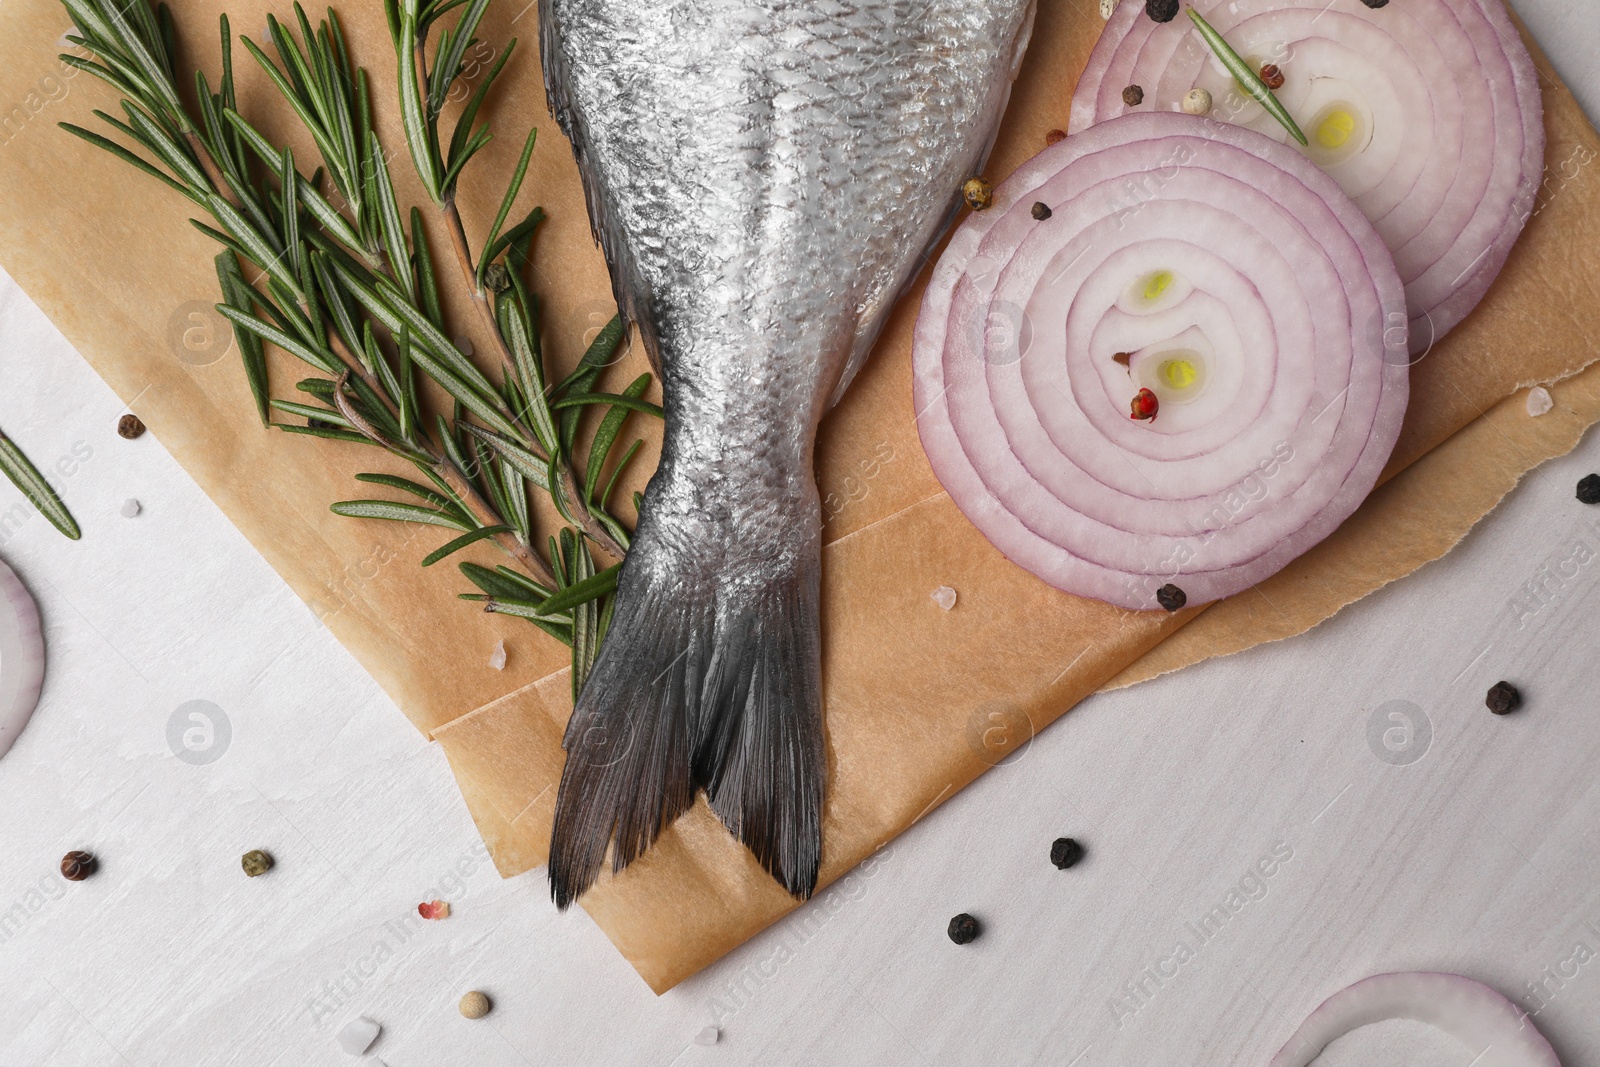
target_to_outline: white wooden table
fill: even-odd
[[[35,589],[47,620],[51,672],[41,712],[0,767],[0,1066],[353,1064],[333,1039],[346,1020],[366,1014],[385,1028],[365,1063],[417,1067],[553,1064],[875,1064],[1262,1065],[1323,996],[1369,973],[1400,969],[1461,970],[1523,1000],[1571,1066],[1600,1063],[1600,563],[1559,571],[1579,543],[1600,560],[1600,509],[1577,504],[1572,485],[1600,463],[1600,440],[1540,469],[1452,555],[1346,611],[1308,635],[1087,702],[810,906],[664,997],[654,997],[582,912],[555,913],[540,872],[502,882],[489,865],[445,764],[151,437],[128,443],[114,434],[122,406],[7,277],[0,276],[0,422],[62,486],[86,531],[71,545],[0,484],[0,551]],[[1519,6],[1593,117],[1600,114],[1600,20],[1578,0],[1523,0]],[[1344,1039],[1319,1063],[1461,1065],[1469,1058],[1426,1027],[1391,1022]],[[1523,686],[1525,710],[1501,719],[1483,709],[1483,691],[1502,676]],[[1048,863],[1050,841],[1066,834],[1087,843],[1089,858],[1065,873]],[[56,872],[62,853],[92,849],[101,873],[71,885]],[[944,924],[960,910],[980,916],[986,933],[964,949],[947,941]],[[469,988],[489,992],[496,1010],[480,1023],[461,1018],[455,1002]],[[238,856],[260,846],[278,858],[268,877],[243,878]],[[414,907],[437,896],[455,905],[447,922],[423,923]],[[691,1040],[710,1023],[722,1029],[713,1048]],[[137,519],[119,514],[128,497],[144,504]]]

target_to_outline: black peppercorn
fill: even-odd
[[[1509,682],[1500,681],[1490,688],[1486,696],[1485,704],[1491,712],[1497,715],[1505,715],[1515,711],[1521,706],[1522,698],[1519,690]]]
[[[308,428],[314,430],[337,430],[342,428],[332,421],[311,417],[306,420]]]
[[[1363,0],[1363,3],[1371,9],[1377,9],[1386,6],[1389,0]]]
[[[1135,107],[1142,103],[1144,96],[1144,92],[1141,86],[1137,85],[1129,85],[1122,92],[1122,98],[1125,105],[1129,107]]]
[[[1074,839],[1070,838],[1058,838],[1052,844],[1050,858],[1053,865],[1058,869],[1064,870],[1073,866],[1081,860],[1085,854],[1085,848]]]
[[[1178,12],[1180,7],[1179,0],[1146,0],[1145,9],[1147,15],[1157,23],[1166,23],[1172,21]]]
[[[1591,473],[1578,481],[1576,489],[1576,498],[1582,503],[1591,505],[1600,503],[1600,474]]]
[[[1050,207],[1041,201],[1034,204],[1031,210],[1032,217],[1036,220],[1043,221],[1049,219],[1053,213]]]
[[[91,854],[85,851],[75,850],[66,854],[61,861],[60,868],[63,877],[70,881],[81,881],[91,876],[97,869],[97,859]]]
[[[971,914],[961,913],[951,919],[948,926],[948,935],[953,942],[958,945],[969,944],[979,936],[980,930],[978,922]]]
[[[1168,583],[1157,590],[1156,598],[1161,607],[1170,612],[1176,612],[1186,605],[1187,598],[1185,592],[1174,584]]]
[[[141,437],[146,431],[146,427],[136,415],[130,413],[122,415],[117,424],[117,433],[125,439],[132,440]]]

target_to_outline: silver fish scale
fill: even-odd
[[[736,560],[705,555],[707,545],[739,546],[739,558],[759,557],[788,542],[780,527],[817,515],[810,459],[816,424],[864,358],[901,289],[916,274],[967,178],[976,170],[1009,88],[1010,70],[1031,11],[1028,0],[805,0],[675,0],[549,0],[559,27],[566,103],[581,119],[582,156],[623,301],[658,349],[669,421],[662,466],[648,509],[706,563],[725,567]]]

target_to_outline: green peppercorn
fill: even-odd
[[[254,878],[266,873],[273,867],[274,861],[268,852],[259,849],[249,851],[242,856],[241,863],[244,873],[249,877]]]

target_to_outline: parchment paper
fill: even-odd
[[[871,363],[824,428],[818,466],[826,513],[824,656],[830,771],[823,883],[836,879],[1090,693],[1303,631],[1345,605],[1447,551],[1531,467],[1570,448],[1600,414],[1600,368],[1589,369],[1600,307],[1600,190],[1593,178],[1600,140],[1541,56],[1549,151],[1538,211],[1485,305],[1414,368],[1411,410],[1386,483],[1336,535],[1268,583],[1205,611],[1138,615],[1058,593],[1002,559],[959,514],[933,478],[917,442],[911,405],[909,340],[921,284],[903,299]],[[356,470],[400,470],[373,451],[261,430],[215,301],[211,243],[184,223],[186,201],[54,128],[61,119],[92,126],[91,108],[117,110],[109,90],[55,61],[68,21],[54,0],[14,0],[0,7],[0,261],[424,733],[442,743],[476,822],[503,875],[516,875],[543,862],[570,698],[563,648],[516,620],[483,615],[453,598],[468,585],[451,567],[418,568],[439,535],[333,517],[328,502],[373,494],[349,479]],[[700,805],[665,834],[655,851],[581,902],[655,991],[666,990],[796,907]],[[547,348],[569,363],[613,310],[603,262],[592,245],[572,157],[543,107],[532,10],[513,0],[492,10],[469,62],[487,63],[513,33],[521,39],[491,117],[499,136],[464,180],[461,200],[470,233],[485,230],[528,123],[542,130],[523,200],[551,213],[535,249]],[[1032,45],[988,173],[997,180],[1042,147],[1045,131],[1065,125],[1072,86],[1101,24],[1093,2],[1043,0]],[[392,111],[393,59],[378,5],[348,4],[339,10],[359,61],[370,68],[400,196],[421,204]],[[259,0],[181,0],[173,5],[188,64],[217,70],[216,15],[226,5],[237,31],[261,39],[268,7]],[[241,49],[241,110],[309,161],[315,154]],[[1561,380],[1552,414],[1528,418],[1519,388]],[[286,359],[274,364],[277,395],[287,395],[302,369]],[[941,584],[958,590],[955,610],[942,612],[929,596]],[[455,321],[467,324],[460,286],[446,286]],[[500,638],[511,652],[504,673],[486,664]],[[631,349],[612,385],[644,368]]]

